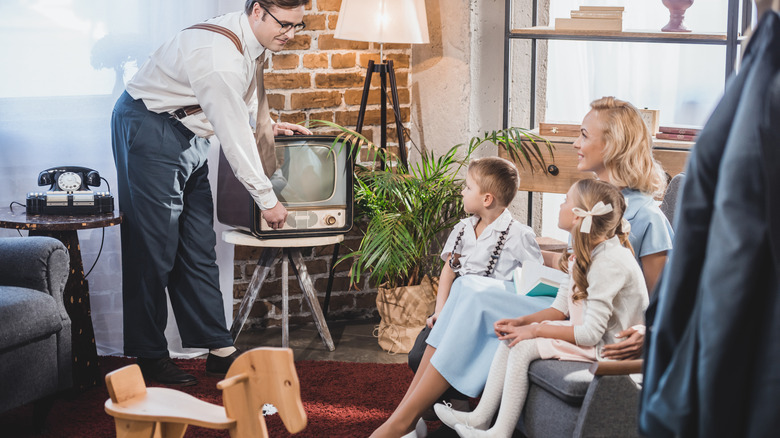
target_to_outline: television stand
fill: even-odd
[[[288,299],[289,285],[288,268],[291,260],[305,299],[311,310],[316,326],[325,345],[329,351],[334,351],[335,347],[326,322],[305,263],[301,254],[300,248],[338,244],[344,240],[344,235],[302,238],[261,239],[248,233],[233,229],[224,231],[221,238],[226,242],[238,245],[260,247],[264,248],[237,313],[234,318],[230,331],[234,341],[237,339],[248,317],[252,307],[266,278],[273,267],[277,258],[281,252],[282,270],[282,347],[289,348],[289,310]]]

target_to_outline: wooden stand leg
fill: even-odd
[[[255,300],[264,282],[272,268],[274,262],[279,252],[279,248],[268,247],[264,249],[259,260],[245,295],[240,305],[239,310],[232,324],[230,331],[232,337],[235,342],[243,327],[248,317]]]
[[[289,269],[289,264],[287,254],[282,257],[282,287],[282,348],[289,348],[289,285],[288,283],[289,277],[288,273]],[[283,252],[287,253],[287,249]]]
[[[327,317],[332,289],[333,282],[335,273],[335,265],[338,259],[340,248],[340,243],[336,243],[334,246],[334,250],[332,256],[329,273],[329,276],[326,290],[326,294],[323,305],[323,313],[327,319]]]
[[[335,347],[328,328],[318,300],[310,277],[299,248],[291,248],[289,254],[298,278],[299,283],[304,293],[304,296],[312,312],[315,323],[325,345],[330,351],[334,351]]]
[[[89,289],[89,284],[85,276],[77,230],[57,231],[41,231],[31,230],[29,235],[33,236],[40,235],[53,237],[61,241],[67,247],[70,258],[70,271],[63,294],[65,309],[71,319],[72,359],[73,390],[79,391],[95,386],[102,380],[99,366],[93,325],[91,317],[91,309]]]

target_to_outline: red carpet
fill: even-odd
[[[412,378],[412,373],[405,364],[354,363],[323,361],[302,361],[295,364],[301,382],[301,395],[308,418],[308,427],[299,433],[292,436],[287,432],[278,415],[266,417],[270,437],[366,437],[388,417],[402,397]],[[44,435],[34,435],[32,425],[32,407],[27,406],[0,414],[0,437],[115,437],[113,418],[104,412],[103,404],[108,397],[105,386],[90,389],[78,394],[59,398],[47,418]],[[201,399],[221,405],[221,392],[215,388],[219,379],[205,376],[203,360],[175,360],[180,367],[198,378],[199,384],[183,390]],[[103,374],[132,362],[131,359],[116,357],[100,357],[100,364]],[[227,431],[216,431],[190,426],[184,438],[205,437],[228,437]]]

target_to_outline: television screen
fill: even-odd
[[[308,204],[329,201],[334,197],[336,185],[337,155],[331,149],[329,144],[309,144],[303,141],[278,146],[276,150],[277,160],[280,165],[279,171],[272,176],[271,180],[278,199],[286,205],[290,207],[303,204]]]

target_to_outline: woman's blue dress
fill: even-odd
[[[431,358],[431,363],[442,376],[456,389],[467,396],[476,397],[481,393],[485,385],[492,360],[500,342],[494,332],[493,325],[499,319],[523,316],[548,308],[554,302],[554,297],[530,297],[516,294],[513,282],[473,275],[466,275],[456,279],[452,286],[449,296],[426,342],[437,350]]]

